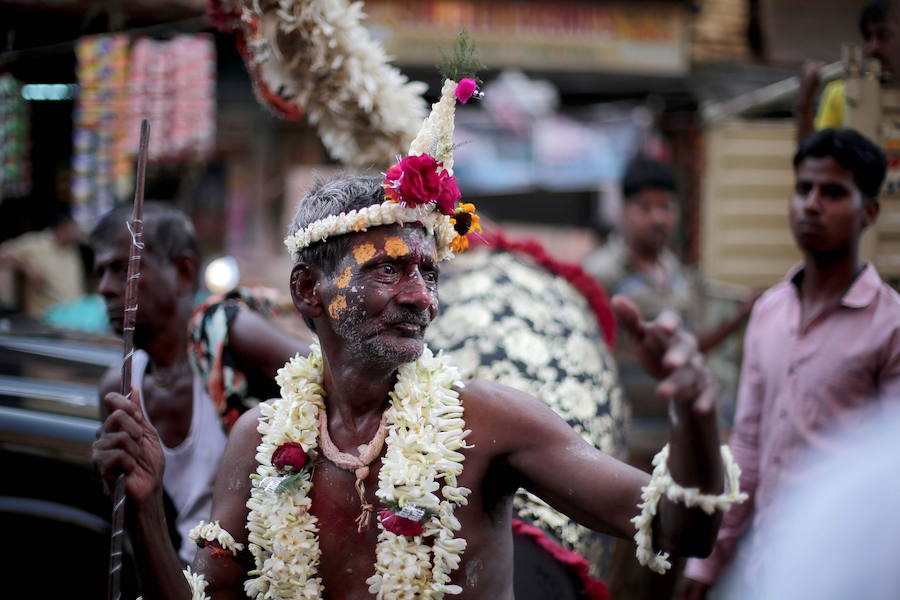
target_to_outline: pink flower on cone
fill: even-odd
[[[290,472],[295,473],[299,472],[308,461],[308,457],[300,443],[294,442],[288,442],[281,445],[273,452],[272,459],[272,464],[280,474]]]
[[[422,535],[424,529],[421,523],[400,516],[395,513],[388,510],[381,510],[378,516],[379,520],[387,531],[391,532],[397,535],[410,536]]]
[[[464,78],[457,83],[456,93],[457,99],[464,104],[471,98],[477,88],[476,82],[470,78]]]

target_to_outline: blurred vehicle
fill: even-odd
[[[95,598],[105,595],[108,564],[110,503],[92,466],[89,453],[100,421],[96,385],[107,368],[121,360],[121,342],[114,338],[58,330],[20,316],[0,317],[0,459],[3,465],[3,476],[0,480],[0,528],[9,535],[14,555],[21,557],[2,586],[5,597],[50,597],[73,594]],[[133,591],[124,597],[135,597]]]

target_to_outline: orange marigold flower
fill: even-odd
[[[469,244],[467,236],[463,236],[457,235],[450,243],[450,248],[454,253],[459,254],[463,252],[467,249]]]

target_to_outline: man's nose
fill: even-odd
[[[868,57],[875,58],[882,60],[882,56],[883,46],[881,40],[875,36],[871,36],[864,44],[864,52]]]
[[[819,212],[821,208],[821,194],[817,188],[812,188],[803,198],[802,209],[807,212]]]
[[[434,301],[435,297],[434,292],[430,288],[419,270],[416,269],[404,278],[400,292],[397,298],[400,303],[414,308],[418,311],[426,310]]]
[[[114,297],[120,294],[122,285],[121,278],[110,270],[105,270],[101,276],[98,285],[98,293],[104,297]]]

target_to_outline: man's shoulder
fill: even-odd
[[[788,301],[794,292],[793,284],[789,281],[783,280],[768,288],[759,297],[754,306],[754,312],[764,312],[782,304]]]
[[[35,231],[27,232],[16,237],[3,242],[0,246],[1,251],[13,254],[18,253],[24,253],[48,247],[52,244],[52,236],[48,230]]]
[[[261,403],[245,411],[235,422],[228,434],[228,446],[237,445],[249,451],[255,449],[261,441],[261,435],[259,431],[259,424],[263,405],[271,405],[272,399]]]
[[[606,245],[596,250],[587,256],[583,262],[583,269],[597,279],[608,288],[612,286],[626,274],[626,256],[613,240]]]
[[[512,387],[494,381],[483,379],[474,379],[467,382],[460,392],[468,428],[477,429],[483,431],[489,429],[515,435],[518,429],[527,430],[534,424],[545,420],[550,416],[557,417],[545,402],[530,394]]]

